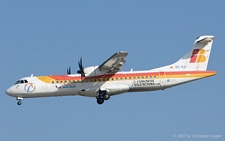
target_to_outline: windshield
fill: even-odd
[[[26,80],[18,80],[18,82],[17,80],[15,84],[19,84],[28,83],[28,81]]]
[[[19,84],[20,82],[20,80],[19,80],[14,84]]]

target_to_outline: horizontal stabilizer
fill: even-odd
[[[214,36],[201,36],[197,38],[195,42],[196,43],[204,43],[211,42],[214,38]]]

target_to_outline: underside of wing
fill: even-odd
[[[128,54],[128,52],[124,51],[119,51],[121,52],[117,52],[113,55],[107,60],[99,66],[99,69],[102,71],[104,71],[108,73],[115,73],[119,71],[120,71],[121,67],[122,68],[126,61],[125,58]]]

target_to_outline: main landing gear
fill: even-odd
[[[17,105],[21,105],[22,103],[22,99],[24,98],[20,97],[17,97],[17,101],[18,99]]]
[[[110,95],[106,93],[108,92],[104,90],[104,91],[99,90],[99,95],[95,98],[97,98],[97,103],[99,104],[103,104],[104,102],[104,100],[106,100],[110,99]]]

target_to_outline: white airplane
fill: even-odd
[[[122,67],[126,62],[125,58],[129,53],[124,51],[117,52],[107,60],[99,66],[94,66],[83,68],[82,62],[82,58],[78,62],[80,70],[77,71],[78,74],[71,74],[70,67],[67,71],[67,75],[32,76],[19,79],[16,83],[6,90],[6,94],[13,97],[16,97],[18,101],[17,104],[20,105],[22,104],[21,100],[24,98],[47,97],[58,96],[72,96],[77,95],[97,98],[97,103],[101,104],[112,96],[128,92],[133,92],[148,91],[161,90],[196,80],[211,76],[216,75],[216,71],[210,71],[206,70],[207,68],[214,36],[199,36],[195,41],[191,51],[184,56],[173,64],[150,70],[142,71],[133,71],[119,72]]]

